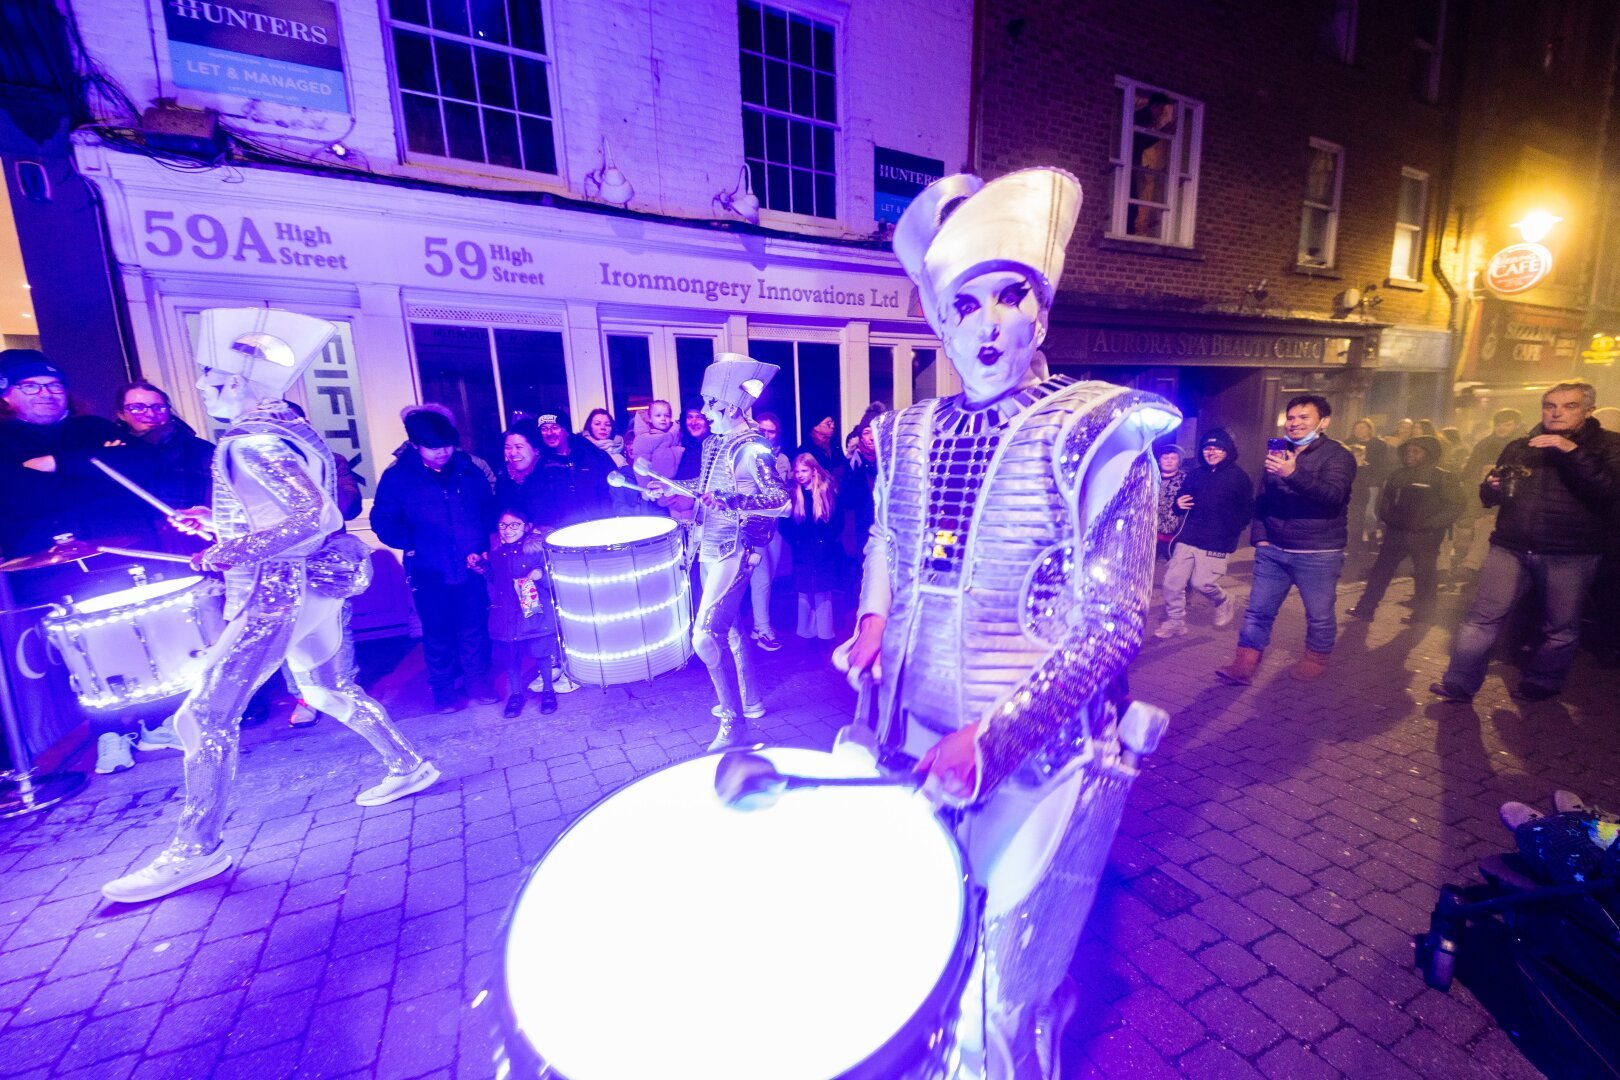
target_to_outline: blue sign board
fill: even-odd
[[[341,113],[349,112],[342,62],[342,49],[336,7],[330,0],[164,0],[164,12],[174,81],[180,88]]]
[[[880,147],[874,147],[874,220],[897,223],[912,199],[926,187],[944,175],[944,162]]]

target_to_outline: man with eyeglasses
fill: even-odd
[[[109,481],[74,470],[58,471],[56,459],[63,455],[94,454],[119,437],[118,428],[108,420],[93,416],[71,414],[66,373],[37,349],[12,349],[0,353],[0,489],[5,490],[8,512],[0,517],[0,554],[7,559],[48,549],[58,534],[71,533],[83,539],[105,534],[98,511],[113,488]]]

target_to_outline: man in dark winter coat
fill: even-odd
[[[1417,435],[1399,448],[1402,465],[1387,477],[1380,491],[1378,514],[1384,525],[1384,540],[1359,602],[1347,613],[1354,618],[1371,620],[1402,560],[1411,558],[1414,582],[1413,623],[1427,619],[1438,595],[1438,562],[1440,547],[1447,529],[1456,521],[1464,507],[1456,476],[1439,468],[1444,448],[1437,438]]]
[[[1534,702],[1558,695],[1578,646],[1579,624],[1584,599],[1611,539],[1620,500],[1620,433],[1605,431],[1594,418],[1596,390],[1584,382],[1561,382],[1548,389],[1542,397],[1541,423],[1526,437],[1507,444],[1479,491],[1484,506],[1500,508],[1474,601],[1457,632],[1448,670],[1430,690],[1445,701],[1469,701],[1482,685],[1491,651],[1511,609],[1534,584],[1543,594],[1542,639],[1514,696]]]
[[[471,696],[487,704],[498,700],[487,680],[489,659],[488,596],[483,578],[473,571],[468,558],[487,550],[493,517],[493,492],[487,476],[458,446],[460,438],[453,424],[436,411],[421,410],[408,414],[405,424],[409,442],[380,479],[369,522],[382,543],[404,550],[404,564],[422,627],[424,660],[436,709],[451,713],[461,707],[454,688],[459,671]]]
[[[535,477],[542,495],[536,504],[537,524],[546,530],[586,521],[615,516],[612,493],[606,477],[617,469],[612,457],[585,438],[568,430],[566,419],[557,414],[543,414],[537,420],[541,443]]]
[[[1216,606],[1214,622],[1217,627],[1229,626],[1236,614],[1236,602],[1218,583],[1225,572],[1229,555],[1235,550],[1243,527],[1249,523],[1253,507],[1253,481],[1237,463],[1238,450],[1228,431],[1214,427],[1199,442],[1200,465],[1185,473],[1175,506],[1185,516],[1173,540],[1163,583],[1166,617],[1154,634],[1161,639],[1185,635],[1186,593],[1189,584]]]
[[[109,500],[117,497],[119,489],[96,471],[58,470],[58,457],[95,454],[120,436],[116,425],[101,417],[71,414],[66,372],[37,350],[17,349],[0,352],[0,487],[6,494],[7,512],[0,516],[0,556],[7,559],[48,549],[57,534],[71,533],[83,540],[113,536],[102,523],[100,511]]]
[[[1266,454],[1262,492],[1257,500],[1251,538],[1256,550],[1253,584],[1233,663],[1216,674],[1225,681],[1243,686],[1251,682],[1270,639],[1273,622],[1290,588],[1297,588],[1305,608],[1307,627],[1305,655],[1291,669],[1296,678],[1311,680],[1321,677],[1336,638],[1336,587],[1342,571],[1348,537],[1348,506],[1357,468],[1353,453],[1325,435],[1331,416],[1331,404],[1320,395],[1309,394],[1293,397],[1286,406],[1283,444]]]

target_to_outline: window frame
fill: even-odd
[[[1203,103],[1187,96],[1120,75],[1115,80],[1118,107],[1112,120],[1118,125],[1110,152],[1112,175],[1110,218],[1105,234],[1107,239],[1165,247],[1191,249],[1194,245],[1201,160]],[[1131,199],[1131,145],[1135,132],[1133,103],[1137,92],[1159,93],[1175,102],[1178,120],[1171,141],[1171,186],[1164,212],[1170,224],[1157,236],[1134,234],[1126,230],[1131,207],[1144,201]]]
[[[398,158],[401,165],[437,172],[471,174],[538,184],[568,191],[563,114],[559,98],[558,60],[553,39],[555,24],[551,0],[532,0],[540,9],[547,52],[537,53],[507,45],[465,37],[413,23],[395,21],[389,9],[389,0],[377,0]],[[395,28],[469,45],[474,48],[488,48],[542,63],[546,71],[547,91],[552,113],[550,118],[556,172],[546,172],[411,150],[404,112],[403,90],[400,83],[394,41]],[[441,103],[447,98],[436,92],[433,99]],[[408,91],[419,96],[428,96],[418,91]],[[534,115],[520,113],[514,108],[514,115]]]
[[[1410,270],[1415,269],[1415,273],[1397,273],[1394,263],[1394,247],[1392,247],[1388,281],[1405,284],[1417,284],[1423,281],[1424,256],[1426,251],[1429,204],[1429,186],[1430,174],[1426,171],[1403,165],[1401,169],[1401,179],[1402,187],[1409,179],[1421,184],[1421,196],[1417,223],[1404,222],[1401,218],[1401,202],[1399,188],[1397,195],[1395,234],[1397,240],[1403,232],[1415,234],[1409,250],[1412,254]]]
[[[791,20],[793,16],[831,28],[833,35],[832,52],[835,120],[831,122],[743,100],[740,68],[746,55],[767,59],[762,41],[760,52],[746,49],[739,36],[736,55],[739,66],[739,94],[737,112],[739,131],[744,147],[743,164],[752,171],[747,151],[746,114],[751,108],[765,117],[780,116],[790,124],[797,121],[831,131],[833,168],[830,172],[834,187],[831,216],[822,216],[768,206],[768,169],[773,162],[768,153],[768,144],[762,148],[762,176],[753,177],[754,192],[760,199],[760,218],[774,224],[811,228],[837,226],[844,220],[849,194],[848,157],[844,138],[848,108],[846,78],[846,28],[844,18],[817,5],[801,3],[788,4],[769,0],[735,0],[738,11],[748,2],[761,9],[773,9]],[[828,170],[810,169],[812,175],[828,175]],[[779,163],[792,170],[790,149],[789,162]]]
[[[1338,62],[1350,66],[1355,65],[1358,44],[1360,5],[1359,0],[1329,0],[1330,5],[1320,36],[1321,43],[1327,55]],[[1338,40],[1336,34],[1330,39],[1328,32],[1329,27],[1337,23],[1342,18],[1346,24],[1343,41]]]
[[[1421,89],[1414,88],[1417,99],[1426,104],[1438,104],[1440,97],[1446,26],[1449,12],[1447,0],[1435,0],[1437,8],[1433,42],[1427,39],[1419,32],[1414,31],[1412,47],[1413,63],[1417,62],[1420,55],[1426,54],[1424,62],[1427,66],[1426,78]]]
[[[1342,207],[1342,192],[1345,169],[1345,151],[1344,146],[1312,136],[1308,141],[1309,156],[1307,160],[1306,186],[1301,198],[1300,226],[1296,246],[1295,267],[1309,271],[1332,270],[1337,267],[1337,233]],[[1331,204],[1315,203],[1308,197],[1310,166],[1317,152],[1327,153],[1335,162]],[[1305,249],[1307,210],[1325,210],[1327,214],[1327,227],[1324,232],[1324,249],[1319,261],[1311,261]]]

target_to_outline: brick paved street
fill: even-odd
[[[557,715],[504,721],[495,707],[421,716],[414,653],[378,681],[377,691],[446,776],[431,794],[368,810],[352,802],[377,769],[364,744],[328,719],[297,733],[275,721],[249,730],[226,843],[238,864],[228,875],[157,903],[127,907],[104,904],[98,886],[152,856],[172,832],[180,756],[143,753],[135,770],[93,780],[78,797],[45,815],[0,825],[0,1071],[20,1077],[491,1076],[491,1042],[471,1004],[490,974],[504,913],[522,875],[572,817],[634,776],[697,752],[711,733],[707,684],[697,666],[654,685],[566,696]],[[1208,672],[1229,658],[1235,634],[1208,627],[1208,607],[1194,597],[1191,635],[1147,647],[1132,676],[1135,693],[1173,711],[1172,732],[1134,793],[1100,899],[1073,968],[1086,997],[1069,1037],[1072,1076],[1537,1076],[1508,1038],[1460,985],[1448,996],[1425,988],[1411,961],[1409,935],[1424,927],[1440,883],[1471,878],[1478,859],[1509,847],[1495,808],[1510,797],[1542,804],[1556,786],[1614,805],[1620,765],[1616,677],[1583,660],[1564,702],[1516,705],[1495,672],[1474,708],[1430,704],[1424,689],[1443,666],[1448,632],[1403,626],[1403,581],[1375,623],[1348,626],[1327,679],[1308,687],[1285,675],[1303,634],[1297,600],[1289,603],[1258,685],[1242,690],[1217,685]],[[853,700],[815,650],[792,644],[759,663],[771,686],[763,729],[774,741],[825,747]]]

